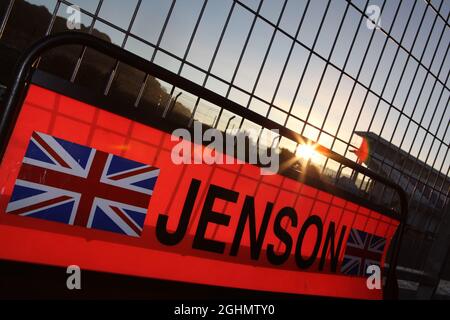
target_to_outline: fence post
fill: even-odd
[[[417,299],[432,299],[436,291],[440,281],[440,277],[443,271],[450,248],[450,203],[448,203],[444,208],[443,212],[446,212],[443,217],[435,235],[435,239],[433,242],[426,260],[424,269],[424,273],[419,282],[418,290],[416,295]]]

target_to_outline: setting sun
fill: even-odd
[[[303,159],[308,160],[315,161],[317,158],[319,154],[318,153],[315,149],[315,146],[311,144],[300,144],[297,149],[296,152],[296,156]]]

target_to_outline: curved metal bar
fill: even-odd
[[[27,86],[32,72],[34,62],[45,52],[56,47],[67,45],[81,45],[89,47],[99,52],[112,57],[138,69],[200,97],[226,109],[231,112],[258,124],[268,129],[277,129],[281,135],[299,143],[312,143],[312,141],[289,129],[216,93],[125,50],[115,45],[88,34],[77,32],[65,32],[44,37],[34,44],[22,54],[17,65],[12,85],[8,88],[4,110],[0,119],[0,164],[3,158],[7,145],[21,108],[21,103],[25,95]],[[400,223],[394,241],[386,287],[390,291],[395,292],[395,267],[397,263],[401,240],[404,232],[408,209],[407,195],[402,188],[390,180],[340,155],[325,147],[318,145],[316,150],[325,156],[336,161],[392,188],[399,194],[401,210],[398,219]],[[395,294],[386,293],[386,298],[395,298]]]

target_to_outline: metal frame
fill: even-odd
[[[266,128],[279,130],[280,135],[299,143],[307,143],[312,141],[295,132],[214,92],[127,51],[117,46],[87,34],[74,32],[68,32],[59,34],[47,36],[42,39],[29,48],[21,57],[15,74],[14,81],[9,88],[4,110],[0,120],[0,161],[2,160],[12,132],[21,109],[22,103],[27,91],[28,85],[32,82],[33,64],[47,51],[53,48],[66,45],[80,45],[91,48],[97,51],[145,72],[176,87],[187,91],[199,97],[217,105],[231,112]],[[402,188],[388,179],[324,147],[319,145],[316,151],[331,159],[395,190],[399,194],[401,212],[399,216],[383,213],[399,221],[399,227],[392,243],[392,251],[385,293],[385,298],[395,298],[396,278],[395,273],[402,236],[404,232],[408,209],[408,204],[406,195]],[[338,191],[327,188],[327,192],[334,194]],[[312,183],[311,179],[307,179],[305,183]]]
[[[375,1],[336,0],[316,1],[304,0],[298,10],[299,26],[284,27],[282,22],[292,3],[300,3],[300,0],[289,0],[285,12],[281,8],[287,3],[280,0],[277,13],[267,17],[264,11],[264,0],[259,0],[252,3],[240,0],[224,1],[221,24],[214,39],[210,45],[214,53],[205,66],[198,65],[189,59],[197,32],[212,0],[199,0],[190,18],[191,28],[181,31],[186,37],[185,46],[177,53],[163,46],[181,1],[169,0],[165,6],[159,32],[153,40],[146,40],[146,33],[135,33],[133,27],[137,13],[145,10],[138,0],[129,5],[130,19],[120,26],[103,14],[102,10],[106,1],[99,0],[87,10],[81,7],[82,14],[92,20],[87,32],[92,33],[99,23],[120,34],[123,39],[118,43],[123,47],[132,40],[153,50],[150,61],[158,63],[159,54],[179,64],[174,72],[181,76],[187,67],[204,78],[198,83],[208,87],[210,79],[226,87],[222,95],[232,100],[234,93],[245,95],[248,101],[239,103],[249,108],[254,103],[261,103],[268,107],[267,112],[254,108],[267,118],[275,114],[285,117],[276,121],[304,135],[306,131],[313,132],[314,140],[325,143],[329,149],[338,150],[341,155],[352,158],[349,150],[357,147],[353,141],[355,131],[373,128],[388,141],[411,154],[415,147],[406,145],[412,137],[420,150],[411,156],[422,159],[432,167],[410,172],[389,161],[386,154],[377,154],[372,157],[385,164],[386,172],[380,173],[389,178],[389,173],[398,171],[403,183],[408,180],[408,187],[415,184],[414,196],[423,184],[440,199],[430,200],[430,206],[420,208],[424,220],[423,226],[427,228],[435,223],[439,226],[445,222],[445,207],[450,200],[448,182],[434,174],[434,170],[439,170],[445,177],[449,175],[448,158],[449,143],[447,126],[449,100],[448,63],[450,57],[448,47],[442,46],[442,40],[446,41],[449,29],[449,7],[446,0],[416,0],[412,3],[405,1],[376,0],[375,4],[384,9],[380,29],[365,32],[363,23],[371,18],[367,7]],[[232,63],[237,63],[231,80],[215,71],[222,50],[226,48],[225,39],[237,13],[246,15],[245,21],[253,26],[257,22],[272,30],[267,35],[268,41],[275,33],[283,38],[289,49],[280,77],[274,79],[277,83],[273,96],[262,97],[259,92],[252,89],[259,86],[252,82],[245,90],[239,83],[239,69],[245,66],[245,55],[252,50],[251,41],[258,30],[253,27],[242,30],[243,44]],[[317,75],[321,80],[317,87],[311,89],[315,97],[320,96],[327,80],[338,77],[325,74],[329,71],[337,72],[339,77],[331,98],[331,102],[324,105],[326,112],[322,122],[313,121],[314,117],[305,118],[306,114],[315,114],[320,99],[307,104],[303,116],[293,108],[297,96],[301,97],[302,93],[299,89],[311,75],[299,77],[289,83],[295,93],[293,100],[286,101],[286,108],[276,99],[284,76],[291,62],[298,66],[298,57],[291,55],[294,48],[305,52],[309,62],[302,66],[304,74],[313,58],[323,68]],[[425,232],[409,220],[406,231],[409,241],[404,243],[401,264],[405,267],[423,270],[425,265],[444,264],[443,258],[429,259],[428,236],[435,237],[436,229]],[[335,44],[344,34],[341,24],[351,22],[353,39],[345,35],[344,45],[351,44],[338,63],[332,54],[322,53],[319,45],[310,45],[302,36],[301,29],[311,29],[304,23],[315,11],[318,2],[321,13],[313,24],[321,24],[310,39],[317,43],[319,37],[326,32],[322,26],[330,17],[337,31],[334,38],[329,37],[329,44]],[[351,93],[344,98],[345,109],[337,116],[338,127],[327,127],[327,120],[334,117],[333,110],[341,92],[341,84],[351,83]],[[53,34],[57,17],[65,6],[73,5],[72,0],[54,0],[48,10],[51,17],[45,31],[45,35]],[[260,72],[271,64],[270,55],[277,42],[275,38],[274,46],[269,45],[259,52],[264,59],[254,70],[260,80],[266,76]],[[121,70],[113,63],[100,90],[108,95],[112,93],[109,87]],[[0,42],[4,28],[13,23],[16,5],[23,1],[7,0],[9,10],[0,29]],[[68,77],[71,82],[76,82],[80,68],[85,62],[86,47],[84,47]],[[402,101],[402,91],[408,91],[410,101],[421,100],[414,108],[423,116],[410,114]],[[142,104],[141,98],[147,87],[149,75],[145,74],[134,103],[136,107]],[[356,50],[363,59],[353,72],[346,69],[355,62],[351,56]],[[219,116],[214,119],[214,126],[223,125],[229,115],[220,117],[224,109],[219,107]],[[194,105],[191,121],[202,112],[198,97]],[[333,17],[334,5],[340,1],[340,17]],[[377,62],[374,71],[367,77],[366,64],[372,68],[371,60]],[[393,134],[389,133],[395,122],[398,127]],[[406,72],[411,63],[413,76]],[[422,80],[416,72],[426,74]],[[174,94],[175,86],[171,86],[170,95]],[[379,41],[380,54],[374,39]],[[277,139],[277,146],[286,140]],[[405,19],[397,17],[399,10]],[[391,81],[401,73],[401,79]],[[435,101],[441,86],[441,96]],[[361,42],[360,35],[369,40]],[[360,189],[367,178],[363,176]],[[384,39],[374,38],[376,33]],[[430,159],[437,148],[436,157]],[[328,158],[322,169],[327,168]],[[330,6],[330,10],[324,10],[326,5]],[[410,200],[411,208],[416,204]],[[240,120],[234,119],[233,126]],[[347,62],[342,66],[344,57]],[[364,99],[360,105],[360,96]],[[366,119],[371,122],[366,126]]]
[[[331,67],[342,72],[340,76],[344,75],[366,90],[366,99],[369,92],[381,101],[389,105],[389,110],[394,110],[399,113],[399,117],[404,116],[412,123],[433,136],[433,141],[437,141],[445,147],[450,147],[444,140],[438,137],[427,129],[419,122],[404,114],[403,109],[392,104],[392,101],[387,101],[382,94],[377,93],[371,89],[372,82],[367,86],[359,80],[360,73],[366,57],[368,53],[371,42],[371,40],[367,46],[360,69],[356,77],[351,75],[340,67],[330,61],[329,57],[325,57],[314,51],[314,46],[311,48],[284,30],[275,23],[272,22],[260,14],[260,10],[263,2],[260,1],[257,9],[255,10],[239,0],[233,0],[226,22],[223,28],[211,62],[207,70],[205,70],[189,62],[186,58],[196,31],[195,27],[190,37],[189,43],[182,58],[181,58],[166,50],[160,46],[163,37],[168,23],[172,15],[176,0],[172,0],[160,34],[156,43],[154,44],[130,32],[134,18],[138,10],[136,8],[128,28],[126,29],[120,27],[99,16],[99,13],[102,6],[103,0],[99,0],[98,4],[94,12],[90,12],[81,8],[81,12],[93,19],[89,32],[94,28],[94,22],[98,21],[124,34],[125,38],[132,38],[141,42],[155,49],[150,60],[153,62],[157,52],[163,53],[181,62],[178,73],[180,73],[184,65],[191,67],[205,74],[204,85],[209,77],[224,82],[230,85],[228,90],[225,96],[228,97],[231,89],[237,90],[260,102],[267,103],[270,105],[268,113],[272,108],[287,114],[286,120],[290,117],[302,123],[304,128],[307,126],[319,132],[319,139],[322,134],[332,138],[332,144],[329,149],[333,149],[336,142],[345,143],[346,147],[344,156],[346,156],[350,147],[357,148],[352,143],[339,137],[339,131],[342,126],[342,117],[337,130],[335,134],[327,132],[324,128],[324,124],[321,126],[316,126],[308,122],[308,119],[303,119],[280,108],[280,107],[273,104],[273,99],[269,102],[233,84],[234,76],[230,83],[211,73],[215,58],[219,49],[230,18],[236,7],[240,7],[254,15],[254,21],[258,18],[272,27],[281,34],[291,40],[293,44],[299,45],[309,51],[314,56],[325,62],[326,66]],[[402,45],[402,41],[397,39],[391,35],[392,24],[390,30],[379,29],[386,36],[386,40],[392,41],[408,55],[408,59],[410,58],[427,71],[440,84],[446,88],[444,82],[439,79],[439,74],[434,74],[416,57],[406,48]],[[370,17],[357,5],[350,0],[343,0],[347,2],[347,6],[352,8],[361,14],[360,21],[358,27],[360,26],[363,19],[370,19]],[[426,1],[426,9],[422,18],[423,19],[428,8],[429,8],[438,14],[435,15],[444,21],[445,27],[450,25],[440,13],[429,1]],[[75,80],[78,70],[84,56],[85,48],[78,60],[71,78],[72,83]],[[146,76],[141,86],[135,105],[139,104],[142,94],[145,89],[148,77]],[[71,5],[72,3],[66,0],[57,0],[53,15],[54,17],[61,4],[66,5]],[[196,27],[202,18],[203,8],[209,0],[204,0],[202,8],[196,20]],[[244,45],[235,72],[239,69],[240,63],[248,45]],[[303,22],[303,18],[308,12],[308,8],[310,1],[308,1],[299,25],[299,30]],[[112,68],[110,80],[114,77],[116,68]],[[251,27],[246,39],[247,44],[252,32]],[[51,22],[47,31],[47,35],[51,32],[52,22]],[[397,59],[394,58],[390,67],[392,69]],[[361,111],[356,122],[355,128],[358,123],[361,115]],[[442,190],[436,188],[435,191],[443,194]],[[415,8],[410,11],[409,18],[410,19]],[[367,0],[364,6],[365,9],[370,2]],[[346,104],[348,104],[352,97],[351,93]],[[346,13],[343,14],[342,21],[346,18]],[[316,35],[316,39],[320,33],[320,28]],[[357,31],[354,36],[353,43],[358,33]],[[321,22],[324,22],[326,11]],[[105,88],[106,93],[108,89],[108,83]],[[334,40],[339,37],[339,31]],[[347,58],[349,57],[351,50],[350,48]],[[319,84],[317,92],[321,88]],[[297,86],[300,87],[302,80]],[[385,84],[389,81],[387,77]],[[336,89],[340,86],[338,82]],[[387,2],[383,1],[383,6]],[[327,109],[329,111],[331,104]],[[400,7],[400,2],[397,11]],[[407,26],[404,29],[406,32]],[[300,131],[303,133],[304,129]]]

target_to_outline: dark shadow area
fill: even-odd
[[[3,36],[0,42],[0,82],[8,86],[13,76],[14,68],[21,53],[32,44],[45,36],[48,26],[53,22],[52,34],[67,31],[66,18],[56,16],[52,22],[52,14],[44,7],[31,4],[23,0],[16,0]],[[56,48],[45,54],[39,63],[39,69],[43,70],[67,80],[71,80],[78,61],[82,58],[78,72],[73,80],[82,86],[103,94],[116,62],[111,58],[90,49],[85,50],[79,46],[67,46]],[[173,100],[167,91],[154,77],[149,76],[139,107],[148,111],[148,117],[161,116],[155,113],[159,106],[165,107],[168,103],[172,103],[171,108],[173,118],[180,119],[180,123],[186,123],[191,115],[190,110],[181,103]],[[121,63],[110,86],[109,94],[117,103],[132,107],[135,102],[145,76],[142,72]],[[106,34],[82,24],[79,32],[88,32],[104,41],[111,42],[110,37]],[[159,112],[164,110],[160,107]]]
[[[325,299],[325,298],[270,292],[266,292],[180,282],[145,278],[82,270],[81,283],[81,290],[68,290],[66,284],[68,275],[65,268],[0,260],[0,299],[147,299],[170,300],[194,300],[198,299],[215,300],[243,299],[256,301],[267,299],[277,300],[296,299]]]

